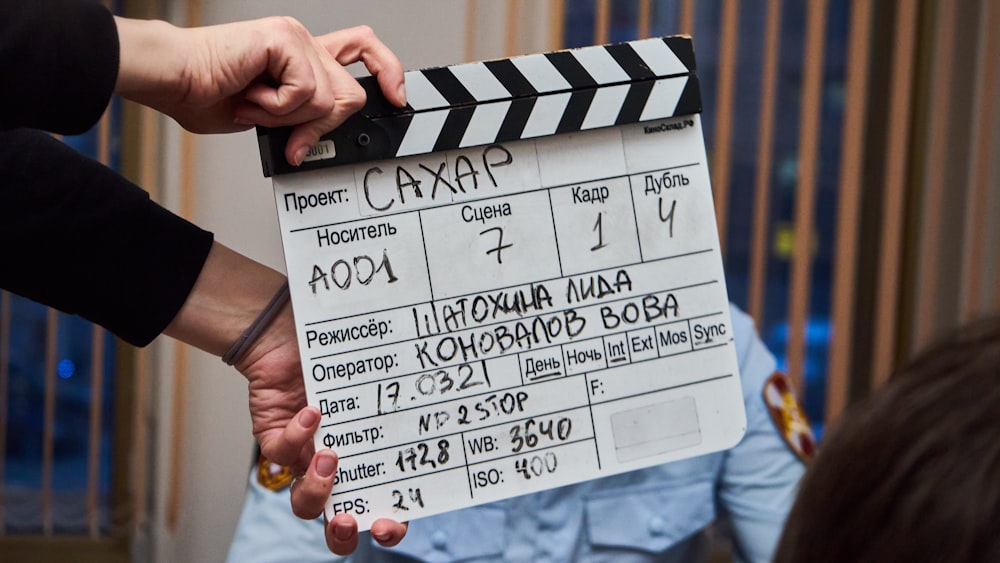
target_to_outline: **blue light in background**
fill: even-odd
[[[58,363],[57,368],[57,372],[60,378],[64,379],[68,379],[72,377],[75,373],[76,369],[75,365],[73,361],[69,359],[63,359]]]

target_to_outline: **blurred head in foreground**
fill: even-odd
[[[826,436],[802,482],[778,548],[775,562],[973,562],[1000,561],[1000,317],[967,326],[925,351],[891,379],[886,386],[844,414],[834,430]]]

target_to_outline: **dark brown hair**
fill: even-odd
[[[844,414],[836,428],[825,437],[802,482],[778,547],[775,562],[993,562],[1000,561],[1000,317],[970,325],[919,355],[883,388]]]

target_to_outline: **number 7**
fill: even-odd
[[[503,244],[503,229],[499,227],[493,227],[482,231],[478,234],[482,235],[494,231],[498,233],[498,239],[496,247],[486,251],[486,254],[496,253],[496,256],[498,263],[502,264],[502,257],[501,253],[504,249],[512,247],[514,244]]]

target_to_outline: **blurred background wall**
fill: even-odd
[[[1000,309],[1000,3],[984,0],[963,2],[844,0],[413,0],[295,0],[120,0],[106,3],[120,15],[166,19],[178,25],[211,24],[280,14],[294,16],[315,33],[368,24],[410,69],[676,33],[694,36],[704,107],[703,119],[731,299],[753,315],[763,338],[796,383],[817,434],[834,422],[846,406],[885,382],[893,368],[936,335],[977,316]],[[244,379],[217,359],[162,338],[144,350],[134,350],[81,320],[0,291],[0,553],[14,560],[137,561],[223,561],[238,516],[253,450]],[[217,240],[283,272],[284,268],[270,181],[262,176],[254,133],[194,137],[151,111],[116,101],[94,131],[65,141],[126,174],[166,206],[216,233]]]

